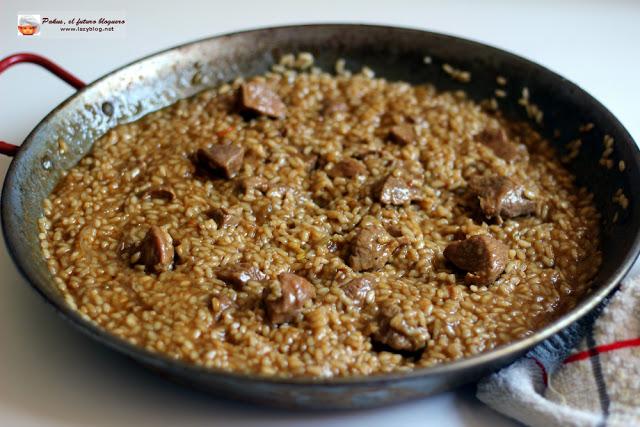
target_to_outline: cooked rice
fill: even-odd
[[[430,85],[417,86],[346,72],[343,59],[336,64],[337,76],[324,73],[273,73],[258,78],[275,88],[288,107],[287,119],[273,120],[262,117],[248,121],[233,112],[235,92],[241,81],[199,94],[129,124],[118,126],[96,141],[92,151],[68,172],[44,204],[45,217],[40,220],[42,252],[59,288],[69,305],[95,324],[132,343],[170,357],[212,368],[271,375],[324,377],[373,374],[429,366],[478,354],[528,335],[570,309],[586,293],[602,259],[599,248],[599,216],[590,193],[574,185],[574,178],[561,164],[551,145],[527,124],[509,122],[457,93],[439,92]],[[251,282],[239,292],[215,277],[218,267],[243,261],[255,264],[272,279],[284,271],[296,271],[316,286],[316,298],[305,307],[301,320],[276,327],[266,320],[261,300],[264,282]],[[362,276],[345,263],[355,226],[363,219],[378,222],[401,235],[404,242],[384,268],[372,274],[379,280],[374,293],[360,310],[341,289],[347,279]],[[490,172],[516,178],[527,185],[527,194],[542,202],[536,215],[506,220],[501,224],[478,221],[459,201],[469,179]],[[460,230],[469,235],[489,233],[510,247],[506,271],[491,286],[465,286],[462,275],[443,260],[443,249]],[[141,241],[150,225],[160,225],[180,244],[185,261],[170,271],[150,275],[123,255],[122,247]],[[190,156],[197,150],[225,139],[244,146],[249,159],[235,181],[212,180],[197,176]],[[424,352],[407,355],[374,346],[371,336],[376,315],[384,307],[399,307],[400,314],[392,321],[408,335],[416,333],[415,325],[426,325],[429,335]],[[404,207],[384,206],[371,200],[369,187],[387,173],[404,176],[423,192],[424,200]],[[473,136],[489,125],[498,125],[529,147],[530,159],[526,164],[509,164],[475,141]],[[364,155],[369,174],[356,179],[330,179],[321,167],[309,173],[303,156],[316,152],[329,164],[349,155]],[[404,146],[385,141],[391,125],[407,120],[413,120],[418,142]],[[220,228],[203,214],[212,207],[235,208],[242,217],[236,228]],[[279,191],[239,193],[237,180],[258,175]],[[139,194],[152,186],[169,187],[176,195],[172,201],[139,198]],[[350,111],[324,117],[322,111],[325,101],[347,102]],[[231,308],[221,313],[220,296],[236,299]],[[620,192],[615,201],[623,206],[626,198]],[[307,69],[309,59],[296,65]],[[367,151],[382,153],[367,157]]]

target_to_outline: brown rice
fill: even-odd
[[[430,85],[414,86],[373,77],[373,73],[346,73],[343,62],[336,67],[340,75],[286,71],[253,78],[274,88],[287,106],[287,119],[245,118],[235,112],[235,94],[242,80],[201,93],[132,123],[116,127],[94,143],[93,151],[68,172],[44,204],[44,217],[40,220],[42,252],[65,300],[93,323],[132,343],[170,357],[213,368],[266,375],[330,377],[408,370],[472,356],[530,334],[572,307],[587,291],[600,264],[598,215],[590,193],[574,185],[574,178],[562,165],[551,145],[527,124],[509,122],[496,113],[487,112],[460,92],[439,92]],[[262,299],[265,281],[252,281],[237,291],[215,276],[220,267],[241,262],[257,265],[270,280],[287,270],[302,275],[315,286],[315,298],[306,304],[299,320],[275,326],[266,319]],[[460,201],[469,179],[489,172],[512,177],[526,183],[527,194],[540,202],[536,214],[498,223],[479,220]],[[377,285],[361,307],[344,294],[344,281],[362,276],[347,265],[348,245],[361,221],[382,224],[400,243],[388,264],[374,274]],[[506,271],[489,286],[464,285],[463,276],[443,259],[443,248],[461,231],[467,235],[490,234],[508,246]],[[141,241],[152,224],[170,232],[182,262],[170,270],[154,275],[135,265],[122,249]],[[245,147],[247,159],[238,177],[230,180],[212,180],[198,175],[191,157],[197,150],[227,140]],[[426,338],[425,350],[413,355],[378,347],[372,339],[376,326],[374,320],[383,310],[396,310],[391,322],[409,336]],[[473,138],[489,125],[506,129],[514,140],[528,146],[530,158],[525,164],[509,164]],[[421,201],[404,206],[382,205],[374,200],[369,188],[387,173],[407,179],[422,192]],[[359,156],[369,172],[354,179],[330,178],[325,168],[346,156]],[[411,122],[417,136],[415,144],[395,144],[385,139],[392,125]],[[204,213],[220,206],[238,213],[239,221],[234,227],[220,227]],[[261,176],[269,190],[238,191],[239,181]],[[176,196],[171,200],[140,197],[152,187],[169,188]],[[345,102],[349,109],[325,115],[326,102]],[[542,116],[529,101],[525,89],[522,103],[537,120]],[[322,161],[311,171],[306,160],[315,153]],[[299,67],[310,68],[309,58],[302,58]],[[624,206],[623,194],[615,201]]]

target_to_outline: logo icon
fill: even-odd
[[[36,36],[40,35],[41,21],[40,15],[18,15],[18,22],[17,26],[18,30],[18,35],[23,36]]]

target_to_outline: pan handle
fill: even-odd
[[[24,62],[32,63],[41,66],[78,90],[86,86],[86,84],[70,73],[53,62],[42,56],[30,53],[18,53],[0,60],[0,73],[4,72],[7,69],[16,64]],[[12,157],[16,155],[20,147],[0,140],[0,153]]]

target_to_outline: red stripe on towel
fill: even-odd
[[[634,339],[619,341],[608,344],[600,345],[578,353],[569,356],[563,363],[566,364],[582,360],[588,359],[592,357],[597,354],[608,352],[625,348],[634,347],[640,346],[640,338],[636,338]]]
[[[543,383],[546,386],[544,387],[548,386],[548,381],[547,372],[545,367],[537,358],[533,357],[531,357],[531,358],[540,369],[541,370]]]

